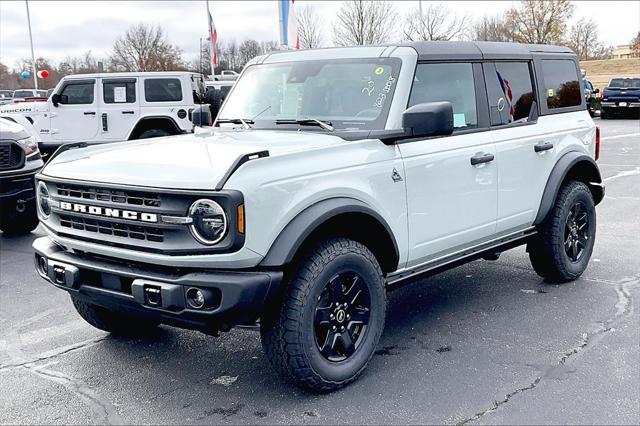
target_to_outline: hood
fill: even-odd
[[[0,106],[0,112],[5,113],[25,113],[48,112],[48,102],[20,102],[18,103],[13,103]]]
[[[41,172],[47,176],[67,179],[162,188],[212,190],[227,172],[241,156],[267,150],[270,157],[343,143],[344,139],[323,133],[290,131],[216,129],[203,131],[199,134],[193,134],[124,142],[112,143],[68,150],[58,155]]]

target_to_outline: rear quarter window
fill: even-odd
[[[180,80],[175,78],[159,78],[157,79],[146,79],[144,83],[145,99],[148,102],[161,102],[182,101],[182,90]]]
[[[547,101],[547,108],[552,109],[580,106],[582,102],[582,92],[579,82],[578,71],[574,61],[567,59],[554,59],[552,60],[542,60],[542,71],[545,84],[544,91]]]

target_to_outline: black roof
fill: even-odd
[[[419,42],[409,42],[399,44],[395,46],[406,46],[414,48],[418,54],[419,60],[470,60],[493,59],[520,59],[531,58],[533,54],[547,53],[552,54],[570,54],[575,55],[573,51],[567,47],[551,45],[527,44],[500,42],[445,41],[421,41]]]

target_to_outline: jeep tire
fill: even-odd
[[[551,282],[565,282],[574,280],[582,274],[588,265],[594,247],[596,228],[596,215],[593,197],[586,184],[576,181],[567,181],[560,189],[554,205],[541,226],[539,234],[529,243],[527,247],[532,265],[537,274]]]
[[[330,392],[351,383],[364,371],[376,348],[384,327],[386,304],[386,295],[383,275],[377,260],[370,250],[361,243],[343,238],[334,238],[321,243],[298,262],[287,285],[278,308],[266,313],[261,320],[261,335],[263,347],[271,363],[277,371],[305,389],[317,392]]]
[[[139,135],[137,139],[142,139],[160,137],[169,136],[172,134],[167,131],[162,129],[148,129],[150,130],[146,130]]]
[[[11,203],[7,205],[3,204],[0,205],[0,230],[7,236],[21,235],[29,233],[35,229],[39,223],[34,202],[28,202],[24,211],[20,212],[16,210],[15,204]]]
[[[158,325],[158,323],[138,318],[113,312],[105,308],[82,301],[72,295],[71,299],[76,310],[84,320],[94,327],[113,334],[123,336],[143,336],[153,331]]]

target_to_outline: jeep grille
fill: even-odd
[[[25,158],[25,154],[23,149],[17,144],[13,142],[0,142],[0,170],[9,170],[21,168],[24,163]]]

